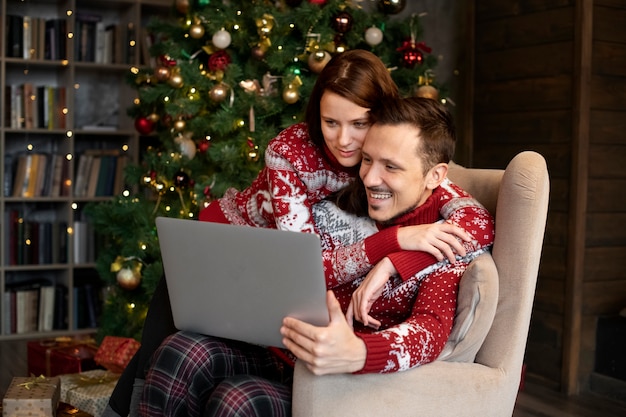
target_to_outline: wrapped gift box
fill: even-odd
[[[84,372],[59,376],[61,382],[60,397],[61,401],[72,405],[96,417],[100,417],[107,405],[110,397],[120,375],[101,369],[98,369]]]
[[[28,373],[32,375],[42,375],[50,377],[63,374],[84,372],[98,367],[95,361],[95,354],[97,351],[97,346],[93,343],[93,339],[81,339],[60,338],[27,342],[27,347]]]
[[[122,373],[125,368],[139,348],[140,347],[140,343],[134,339],[130,338],[111,336],[105,336],[96,353],[95,358],[95,362],[112,372]]]
[[[2,413],[3,417],[55,417],[60,395],[60,382],[59,378],[48,378],[41,376],[39,377],[14,377],[7,391],[3,400]]]

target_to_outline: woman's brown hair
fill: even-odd
[[[395,98],[399,95],[397,87],[384,63],[374,54],[365,50],[353,49],[334,56],[319,75],[313,88],[307,105],[305,117],[311,141],[322,150],[324,142],[321,125],[320,104],[322,96],[328,90],[362,107],[371,109],[384,98]]]

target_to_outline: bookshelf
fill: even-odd
[[[0,92],[4,101],[0,116],[1,192],[0,199],[0,340],[18,339],[93,332],[97,324],[93,317],[98,311],[102,290],[94,267],[98,244],[82,209],[89,202],[105,200],[122,191],[125,185],[121,173],[126,163],[138,160],[141,138],[125,113],[136,94],[126,82],[127,73],[133,67],[145,65],[145,43],[141,39],[141,29],[151,17],[169,15],[172,5],[172,0],[0,0]]]

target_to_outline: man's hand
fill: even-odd
[[[347,319],[351,323],[353,318],[367,326],[377,329],[380,327],[380,322],[369,315],[372,305],[382,294],[383,289],[387,281],[397,272],[393,264],[389,258],[385,257],[376,265],[372,268],[358,288],[353,293],[351,301],[346,314]]]
[[[298,359],[303,361],[311,372],[318,375],[355,372],[362,369],[365,364],[366,356],[366,348],[364,342],[356,336],[343,313],[340,305],[332,291],[327,291],[327,303],[330,321],[327,327],[317,327],[291,317],[286,317],[280,330],[285,345]]]
[[[472,241],[472,236],[463,229],[450,223],[438,223],[400,227],[397,234],[397,238],[402,250],[422,251],[433,255],[439,262],[446,258],[452,263],[456,262],[455,253],[461,256],[466,256],[466,251],[459,239],[466,242]]]

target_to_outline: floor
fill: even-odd
[[[567,397],[555,391],[546,388],[540,385],[527,382],[523,391],[519,394],[514,412],[513,417],[620,417],[626,416],[626,403],[613,401],[591,394]],[[27,376],[27,368],[26,341],[20,340],[18,341],[6,341],[0,342],[0,398],[2,398],[13,376]]]

